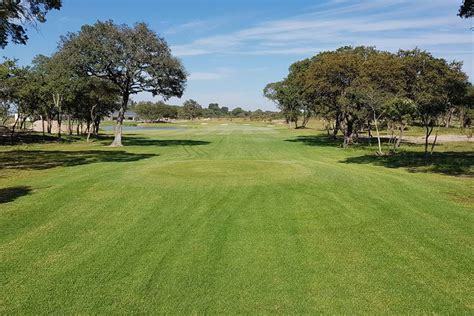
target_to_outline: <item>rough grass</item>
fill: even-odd
[[[70,313],[293,313],[473,313],[473,210],[472,148],[467,144],[444,145],[437,148],[438,155],[427,163],[419,162],[419,146],[406,147],[400,164],[392,157],[374,157],[374,148],[363,147],[344,150],[314,130],[288,130],[284,128],[237,124],[197,126],[194,122],[195,129],[169,131],[165,130],[126,136],[127,147],[115,149],[103,146],[105,141],[13,146],[0,148],[0,256],[1,290],[0,311],[5,314]]]

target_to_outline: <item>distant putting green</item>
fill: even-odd
[[[404,146],[410,151],[399,157],[373,157],[374,148],[352,148],[344,151],[316,130],[291,130],[259,124],[247,125],[230,122],[223,124],[210,122],[206,125],[195,124],[186,128],[127,132],[123,148],[107,148],[108,140],[56,144],[5,146],[0,149],[0,260],[1,288],[0,311],[5,314],[70,313],[319,313],[417,313],[472,314],[474,310],[474,190],[472,142],[439,146],[428,163],[418,154],[421,145]]]

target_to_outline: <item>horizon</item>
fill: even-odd
[[[83,24],[92,24],[98,20],[112,20],[116,23],[132,25],[143,21],[168,42],[173,54],[181,59],[189,74],[187,88],[182,98],[172,98],[166,103],[180,105],[187,99],[194,99],[206,108],[210,102],[233,108],[240,107],[246,110],[276,110],[276,106],[262,96],[262,90],[267,83],[282,80],[287,74],[288,68],[293,62],[313,56],[322,51],[333,50],[343,46],[374,46],[378,49],[393,52],[417,47],[449,61],[455,60],[464,62],[463,69],[471,80],[474,73],[472,57],[473,43],[472,21],[458,17],[459,1],[453,0],[444,1],[440,0],[431,1],[428,8],[425,1],[415,0],[358,1],[354,3],[347,0],[331,0],[314,2],[305,0],[287,3],[264,0],[255,3],[251,1],[231,1],[223,3],[211,0],[196,2],[182,0],[167,4],[151,1],[141,1],[146,7],[123,1],[103,1],[99,4],[85,1],[80,4],[71,0],[64,0],[61,10],[48,12],[46,23],[38,24],[36,29],[28,27],[29,40],[26,45],[15,45],[11,43],[3,50],[3,56],[18,59],[21,65],[29,64],[36,54],[51,55],[56,49],[60,36],[70,32],[77,32]],[[142,93],[133,96],[133,101],[157,101],[161,98]],[[87,10],[94,6],[94,12]]]

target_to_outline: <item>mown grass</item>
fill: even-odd
[[[0,153],[0,255],[1,289],[0,312],[5,313],[123,313],[127,312],[212,313],[454,313],[473,313],[473,209],[472,147],[462,143],[437,146],[437,157],[427,162],[419,162],[420,146],[405,147],[401,163],[394,157],[374,157],[374,149],[366,146],[344,150],[315,130],[294,130],[229,122],[228,125],[192,123],[197,128],[143,132],[125,136],[127,147],[114,149],[105,146],[107,138],[88,144],[81,141],[71,143],[11,146],[3,146]]]

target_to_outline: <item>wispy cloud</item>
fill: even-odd
[[[213,72],[193,72],[189,75],[188,80],[191,81],[213,80],[216,80],[228,77],[230,75],[234,72],[233,70],[229,68],[224,68],[222,67],[217,69]]]
[[[215,54],[303,54],[315,52],[323,47],[335,47],[343,45],[367,45],[376,46],[383,49],[391,49],[395,47],[406,48],[417,46],[430,46],[448,44],[469,44],[472,40],[469,34],[465,35],[459,30],[468,29],[467,23],[456,17],[455,13],[447,15],[444,5],[438,0],[434,0],[430,5],[438,6],[434,12],[439,14],[434,16],[426,15],[422,18],[418,17],[421,11],[426,10],[426,1],[416,0],[397,0],[371,1],[365,0],[357,3],[342,1],[334,1],[327,3],[325,8],[306,13],[295,17],[270,21],[229,33],[201,38],[187,44],[174,46],[173,51],[176,55],[184,56]]]
[[[171,27],[163,31],[163,33],[168,35],[173,34],[198,30],[202,31],[203,30],[208,30],[213,28],[217,25],[215,21],[205,20],[195,20]]]

